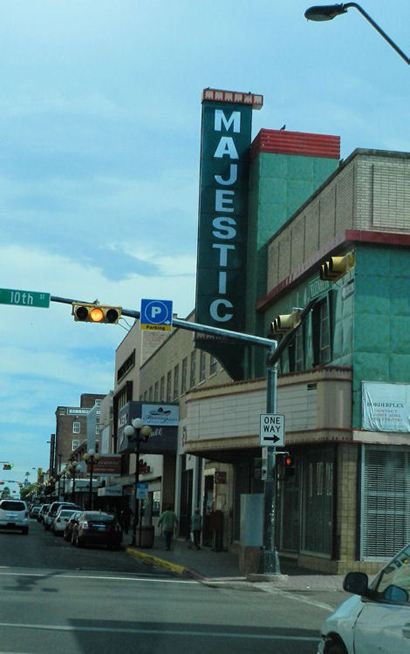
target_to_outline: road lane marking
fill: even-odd
[[[287,591],[286,591],[277,588],[275,589],[264,590],[270,594],[278,594],[290,599],[311,605],[325,610],[330,612],[334,612],[335,608],[328,604],[317,601],[316,600]]]
[[[234,638],[258,640],[277,640],[311,642],[317,643],[320,639],[319,637],[297,636],[289,636],[277,634],[255,634],[243,632],[230,632],[224,631],[213,632],[209,630],[183,630],[179,629],[173,630],[169,629],[125,628],[81,626],[59,625],[46,625],[15,623],[0,623],[0,628],[5,628],[49,631],[72,632],[109,633],[140,635],[150,635],[159,636],[159,635],[199,637]]]
[[[74,579],[78,581],[82,579],[87,580],[103,580],[126,581],[162,583],[185,584],[199,584],[199,582],[195,580],[185,580],[177,579],[157,578],[135,577],[122,577],[98,575],[70,575],[54,573],[27,573],[5,572],[0,572],[0,578],[8,576],[39,577],[39,578],[50,579],[50,577],[54,577],[56,579]]]

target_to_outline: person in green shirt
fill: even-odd
[[[165,546],[167,551],[171,550],[172,539],[174,532],[178,525],[178,521],[177,517],[175,513],[172,509],[172,507],[167,507],[162,513],[159,518],[158,525],[161,529],[165,539]]]

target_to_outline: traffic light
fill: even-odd
[[[3,470],[10,470],[12,469],[12,465],[10,463],[6,463],[4,464],[3,465]]]
[[[333,282],[337,281],[339,279],[355,266],[355,255],[353,251],[341,256],[333,256],[321,264],[320,279]]]
[[[270,325],[271,329],[270,335],[275,336],[283,334],[293,329],[300,324],[300,320],[301,310],[293,310],[291,314],[282,314],[278,315]]]
[[[284,478],[287,479],[294,477],[295,473],[295,463],[294,458],[291,454],[286,454],[283,459],[284,473]]]
[[[75,321],[98,323],[116,324],[120,318],[122,311],[121,307],[95,305],[97,304],[72,303],[72,313]]]

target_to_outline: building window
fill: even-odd
[[[327,300],[325,299],[313,309],[312,316],[312,335],[314,364],[315,366],[327,363],[331,360],[330,333],[329,309]]]
[[[289,371],[291,372],[304,370],[305,363],[304,335],[304,330],[303,326],[300,326],[295,333],[293,340],[289,343],[288,350]]]
[[[206,377],[206,354],[202,349],[200,352],[199,377],[199,382],[201,382],[205,381]]]
[[[196,384],[196,350],[191,351],[190,368],[190,388],[193,388]]]
[[[149,391],[149,400],[150,402],[153,401],[153,388],[154,387],[150,386]]]
[[[179,393],[179,365],[177,364],[174,368],[174,379],[173,394],[173,398],[174,400],[178,399]]]
[[[79,434],[81,430],[81,423],[78,421],[74,421],[72,424],[72,433],[75,434]]]
[[[72,442],[72,451],[75,451],[79,446],[81,441],[77,439],[73,439]]]
[[[164,402],[165,400],[165,378],[163,375],[160,380],[160,395],[159,400],[160,402]]]
[[[187,371],[188,361],[186,356],[182,361],[181,378],[181,394],[185,393],[187,389]]]
[[[216,374],[217,370],[217,359],[213,356],[211,354],[210,359],[210,375]]]
[[[167,402],[171,402],[172,395],[171,394],[172,381],[171,374],[172,374],[171,371],[168,371],[167,375],[166,394],[166,400]]]
[[[157,402],[159,401],[159,383],[157,380],[154,385],[154,401]]]
[[[135,349],[131,354],[119,368],[117,372],[117,382],[123,378],[135,365]]]

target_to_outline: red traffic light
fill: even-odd
[[[289,454],[286,454],[283,459],[284,473],[284,479],[289,479],[294,477],[295,475],[295,461],[293,456]]]

